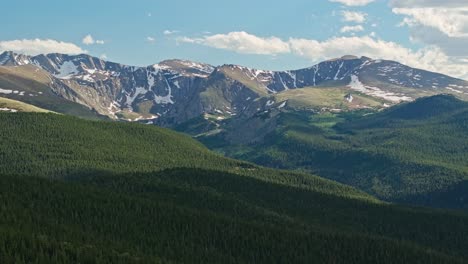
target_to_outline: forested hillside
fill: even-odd
[[[296,112],[282,113],[276,116],[263,116],[264,122],[275,123],[275,130],[253,143],[238,143],[228,142],[232,137],[243,138],[243,128],[229,130],[212,136],[199,137],[205,144],[230,156],[276,168],[301,170],[357,187],[384,200],[436,207],[457,208],[468,209],[468,104],[449,95],[441,95],[419,99],[414,102],[399,105],[377,113],[364,113],[312,114],[308,112]]]
[[[135,124],[89,121],[53,114],[21,113],[0,113],[0,259],[7,263],[270,263],[466,263],[468,238],[468,215],[456,212],[404,207],[387,204],[352,188],[310,175],[263,168],[247,163],[220,157],[190,138],[165,129]]]

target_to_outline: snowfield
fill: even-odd
[[[398,103],[405,101],[412,101],[414,100],[410,97],[404,95],[400,95],[395,93],[389,92],[384,91],[377,87],[367,86],[362,83],[356,75],[351,75],[351,80],[348,86],[350,89],[372,96],[384,99],[391,102]]]

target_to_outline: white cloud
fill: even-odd
[[[163,33],[165,35],[172,35],[180,32],[176,30],[164,30]]]
[[[103,40],[96,40],[89,34],[87,35],[82,39],[82,43],[86,45],[99,44],[101,45],[105,43]]]
[[[290,49],[288,43],[276,37],[259,37],[242,31],[240,32],[231,32],[227,34],[219,34],[197,38],[190,38],[184,37],[177,40],[181,42],[195,43],[220,49],[229,50],[244,54],[252,54],[273,55],[283,53],[289,53]]]
[[[465,0],[391,0],[389,4],[393,7],[407,8],[428,7],[446,7],[444,8],[466,7],[468,6],[468,2]]]
[[[374,2],[376,0],[328,0],[331,2],[335,2],[343,4],[349,6],[364,6],[369,4],[370,3]]]
[[[365,56],[373,58],[378,58],[394,60],[413,67],[439,72],[453,76],[467,78],[468,69],[468,65],[455,58],[447,56],[440,48],[433,46],[428,47],[415,51],[404,47],[396,43],[372,38],[368,36],[362,37],[343,37],[333,38],[325,41],[321,41],[305,39],[291,39],[290,42],[292,52],[300,56],[308,58],[313,61],[316,61],[338,57],[343,55],[352,54],[360,56]]]
[[[89,45],[94,44],[95,41],[94,40],[92,36],[90,35],[85,36],[82,40],[82,43],[86,45]]]
[[[390,3],[393,13],[404,16],[399,26],[408,26],[410,34],[410,41],[433,46],[437,46],[449,56],[465,57],[468,56],[468,19],[468,1],[463,0],[393,0]]]
[[[152,43],[153,43],[157,40],[153,37],[149,36],[145,39],[149,42]]]
[[[204,44],[202,43],[203,39],[197,39],[184,36],[185,37],[178,37],[176,40],[177,44],[184,43],[200,44]]]
[[[430,7],[423,8],[393,8],[392,11],[397,14],[406,16],[402,23],[411,27],[413,26],[420,25],[433,28],[438,30],[450,37],[463,37],[468,36],[468,7],[464,8],[452,8]]]
[[[357,32],[364,31],[364,30],[363,26],[359,25],[355,25],[357,26],[345,26],[340,29],[341,34],[342,33]]]
[[[462,37],[452,38],[448,37],[443,33],[435,29],[427,27],[421,26],[414,26],[410,28],[410,38],[412,42],[415,42],[420,44],[433,45],[440,47],[447,55],[452,56],[468,56],[468,37]]]
[[[0,41],[0,51],[12,51],[23,54],[32,55],[45,54],[52,53],[75,54],[87,53],[87,51],[82,49],[78,46],[72,43],[63,42],[50,39],[21,39],[23,40]]]
[[[404,47],[397,43],[383,40],[370,36],[335,37],[324,41],[314,40],[315,39],[292,38],[285,40],[275,37],[264,38],[249,34],[245,32],[232,32],[227,34],[220,34],[198,38],[192,38],[184,37],[178,38],[178,42],[193,43],[246,54],[274,55],[279,54],[293,54],[308,59],[312,62],[318,62],[322,60],[334,58],[349,54],[374,58],[394,60],[408,65],[414,67],[442,73],[461,78],[468,78],[468,64],[462,60],[466,58],[449,56],[437,46],[430,46],[417,50],[412,50]]]
[[[367,14],[362,12],[344,11],[342,11],[343,21],[348,22],[364,23],[366,20]]]
[[[107,60],[108,58],[106,54],[101,54],[99,58],[102,60]]]

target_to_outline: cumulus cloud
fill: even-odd
[[[468,22],[468,1],[463,0],[393,0],[390,3],[393,13],[404,16],[399,26],[407,26],[410,31],[410,39],[414,42],[439,47],[446,54],[450,56],[468,56]]]
[[[464,7],[468,6],[468,2],[465,0],[391,0],[390,5],[394,7],[408,8],[427,7],[449,7],[453,8],[458,7]]]
[[[314,61],[333,58],[348,54],[393,60],[415,67],[463,78],[468,78],[468,65],[455,58],[447,56],[440,48],[433,46],[428,47],[415,51],[404,47],[396,43],[372,38],[368,36],[362,37],[343,37],[333,38],[325,41],[321,41],[306,39],[290,39],[290,44],[292,52],[300,56],[308,58]]]
[[[413,26],[410,30],[410,37],[412,41],[425,45],[434,45],[440,47],[447,55],[452,56],[468,56],[468,49],[465,47],[468,47],[468,37],[457,37],[449,38],[443,33],[439,31],[432,28],[421,26]]]
[[[149,42],[152,43],[153,43],[157,40],[153,37],[149,36],[145,39]]]
[[[94,40],[92,36],[90,35],[85,36],[82,40],[82,43],[86,45],[89,45],[94,44]]]
[[[331,2],[335,2],[340,3],[344,5],[351,6],[364,6],[369,4],[370,3],[374,2],[376,0],[328,0]]]
[[[406,25],[411,26],[420,25],[436,29],[450,37],[463,37],[468,36],[468,7],[452,8],[430,7],[426,7],[422,8],[393,8],[392,11],[397,14],[406,16],[402,23]]]
[[[345,26],[340,29],[341,34],[342,33],[357,32],[364,31],[364,30],[363,26],[359,25],[355,25],[357,26]]]
[[[190,38],[184,37],[179,39],[179,42],[195,43],[220,49],[229,50],[244,54],[253,54],[272,55],[284,53],[289,53],[290,51],[288,43],[276,37],[260,37],[241,31],[239,32],[231,32],[227,34],[219,34],[197,38]]]
[[[74,44],[50,39],[23,39],[21,40],[0,41],[0,51],[12,51],[18,53],[30,55],[46,54],[51,53],[76,54],[87,53],[87,51]]]
[[[96,40],[92,37],[93,36],[89,34],[87,35],[82,39],[82,43],[86,45],[99,44],[101,45],[105,43],[103,40]]]
[[[347,22],[364,23],[366,20],[367,14],[362,12],[344,11],[341,12],[341,13],[343,17],[343,21]]]
[[[293,54],[308,59],[312,62],[318,62],[322,60],[334,58],[350,54],[375,58],[395,60],[413,67],[439,72],[453,76],[463,78],[468,78],[468,65],[460,58],[448,56],[443,50],[435,46],[429,46],[425,48],[417,50],[412,50],[402,46],[397,43],[383,40],[369,36],[355,37],[336,37],[323,41],[313,39],[295,38],[284,40],[277,37],[260,37],[244,32],[233,32],[226,34],[220,34],[198,38],[181,37],[177,41],[181,42],[198,44],[245,54],[275,55],[280,54]]]

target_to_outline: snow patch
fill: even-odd
[[[282,75],[278,73],[278,76],[280,81],[283,86],[284,90],[289,90],[288,86],[287,86],[283,80],[284,79],[280,76]]]
[[[121,107],[119,103],[115,101],[113,101],[108,108],[110,114],[115,118],[117,116],[114,114],[121,112],[120,106]]]
[[[454,92],[461,94],[463,94],[463,92],[450,87],[446,87],[446,89],[447,89]]]
[[[168,70],[172,68],[166,65],[159,64],[155,64],[151,67],[157,71],[155,72],[158,72],[162,70]]]
[[[73,75],[78,73],[78,69],[76,65],[72,62],[70,61],[66,61],[61,65],[60,65],[58,69],[57,68],[58,74],[53,74],[56,78],[63,79],[69,79],[74,76]]]
[[[407,96],[389,92],[384,91],[377,87],[366,86],[362,83],[360,81],[357,75],[351,75],[351,81],[348,87],[353,90],[372,96],[384,99],[393,102],[412,101],[413,99]]]
[[[0,93],[5,94],[9,94],[13,93],[13,90],[4,89],[0,88]]]
[[[154,86],[155,82],[154,75],[150,72],[148,72],[147,75],[148,84],[148,88],[150,89]]]
[[[154,101],[158,104],[174,104],[174,103],[172,99],[172,89],[166,77],[164,75],[164,79],[166,83],[168,94],[164,96],[159,96],[155,94],[154,95]]]
[[[0,108],[0,111],[13,112],[17,112],[19,111],[15,109],[5,108]]]
[[[293,80],[293,86],[294,88],[298,88],[297,85],[297,74],[295,72],[287,71],[287,72]]]
[[[210,65],[199,63],[198,62],[186,61],[183,60],[178,62],[183,65],[189,68],[194,68],[200,71],[205,73],[210,74],[214,71],[214,67]]]
[[[333,79],[334,80],[338,80],[338,77],[344,64],[344,62],[341,62],[341,63]]]
[[[146,117],[140,116],[132,120],[130,118],[129,121],[134,122],[139,121],[153,120],[158,118],[158,116],[151,115],[150,117]],[[153,121],[149,121],[151,122]]]
[[[135,91],[132,96],[132,94],[127,94],[126,97],[126,103],[127,107],[131,108],[132,105],[134,101],[139,95],[145,94],[149,91],[146,88],[142,87],[136,87]]]

